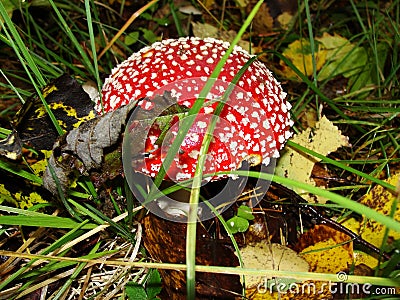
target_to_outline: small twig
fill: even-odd
[[[360,248],[367,249],[383,257],[387,260],[391,258],[388,254],[383,252],[378,248],[362,238],[357,234],[352,231],[339,223],[329,218],[325,217],[322,213],[318,211],[318,208],[312,206],[304,199],[296,193],[288,188],[284,186],[274,182],[270,183],[276,187],[279,191],[284,193],[291,202],[300,208],[301,212],[306,216],[314,220],[318,224],[323,224],[328,226],[347,235],[352,239],[354,244]]]

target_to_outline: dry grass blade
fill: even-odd
[[[122,27],[117,33],[106,46],[101,52],[98,56],[98,59],[100,59],[112,46],[125,31],[133,22],[138,16],[139,16],[146,10],[158,1],[159,0],[153,0],[147,4],[140,9],[136,11]]]

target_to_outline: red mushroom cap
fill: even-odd
[[[289,112],[291,105],[285,100],[286,94],[266,66],[258,60],[254,60],[246,70],[231,93],[218,119],[218,124],[213,133],[213,139],[209,147],[203,173],[210,174],[220,171],[238,170],[243,160],[248,160],[252,166],[261,163],[268,164],[270,157],[279,157],[279,151],[291,134],[289,130],[292,123]],[[141,99],[138,104],[142,108],[150,111],[153,107],[152,98],[155,94],[160,95],[167,91],[176,98],[179,105],[190,108],[196,100],[206,81],[221,58],[229,47],[229,43],[211,38],[202,39],[196,38],[167,39],[144,48],[130,57],[114,69],[104,85],[102,91],[103,103],[98,102],[96,108],[99,113],[103,110],[109,112],[129,103]],[[203,107],[197,116],[172,164],[167,172],[169,178],[175,180],[189,179],[193,176],[202,142],[218,101],[223,95],[234,77],[252,56],[240,47],[236,46],[228,59],[211,90]],[[149,130],[146,141],[146,151],[151,154],[145,159],[146,164],[141,171],[154,177],[157,173],[168,150],[179,129],[179,119],[175,118],[171,122],[169,131],[161,146],[153,144],[160,136],[162,129],[154,125]],[[214,179],[220,176],[214,175]]]

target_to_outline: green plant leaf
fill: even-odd
[[[237,214],[237,216],[243,218],[247,220],[253,220],[255,218],[252,212],[251,208],[245,205],[241,205],[238,209]]]
[[[162,288],[162,280],[160,274],[157,269],[151,269],[149,272],[148,278],[146,284],[146,290],[148,299],[154,299],[161,292]]]
[[[137,42],[139,38],[139,32],[137,31],[133,31],[135,32],[130,32],[125,38],[125,43],[128,47],[129,46]]]
[[[129,282],[125,285],[125,289],[126,295],[127,295],[129,300],[141,300],[148,299],[146,292],[144,288],[141,284],[133,282]]]
[[[231,232],[233,234],[240,232],[244,232],[248,229],[249,225],[249,223],[247,219],[237,216],[235,216],[233,217],[227,221],[228,228]]]
[[[156,42],[157,38],[158,38],[153,31],[149,30],[145,28],[141,28],[141,31],[142,29],[144,39],[150,43],[151,44],[155,42]]]

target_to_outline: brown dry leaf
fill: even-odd
[[[271,15],[270,10],[266,3],[263,3],[254,18],[252,24],[252,30],[254,30],[255,34],[261,34],[266,33],[272,31],[274,23],[274,19]]]
[[[332,152],[336,151],[340,146],[349,146],[348,138],[342,135],[340,130],[335,126],[324,115],[320,121],[316,123],[315,129],[308,128],[301,133],[294,136],[291,140],[296,143],[323,155],[327,155]],[[275,174],[315,186],[315,182],[311,177],[312,171],[316,162],[320,161],[319,160],[299,152],[291,147],[286,147],[280,158],[276,167]],[[319,196],[310,195],[304,190],[294,187],[289,187],[299,194],[303,196],[303,198],[310,202],[325,203],[327,199]]]
[[[379,185],[377,185],[368,193],[361,198],[359,202],[385,215],[389,215],[393,204],[396,205],[396,210],[394,216],[395,220],[400,221],[400,214],[399,199],[391,192]],[[371,219],[363,219],[362,221],[358,221],[354,218],[350,218],[342,223],[342,225],[359,234],[365,240],[379,248],[381,247],[385,232],[385,228],[382,224],[378,223]],[[376,267],[377,263],[377,260],[369,255],[364,253],[357,253],[356,257],[355,257],[357,264],[363,263],[372,268]],[[400,173],[397,173],[385,181],[395,186],[398,186],[400,179]],[[388,241],[389,242],[400,239],[400,232],[389,230]]]
[[[143,221],[145,231],[144,246],[154,260],[169,263],[184,263],[186,258],[186,238],[187,224],[166,220],[153,214],[148,214]],[[203,226],[199,225],[197,229],[196,258],[196,264],[201,265],[227,266],[234,267],[238,266],[239,262],[232,249],[230,238],[219,238],[213,237],[207,232]],[[199,299],[207,299],[215,297],[219,299],[232,299],[240,295],[242,288],[238,275],[210,273],[200,272],[196,274],[196,294]],[[170,295],[166,299],[186,299],[186,276],[184,271],[172,270],[160,270],[166,292]]]
[[[298,5],[297,1],[289,0],[268,0],[263,2],[252,23],[252,32],[256,35],[260,35],[262,36],[266,34],[272,33],[278,29],[287,29],[292,21],[294,16],[298,10]],[[257,2],[256,0],[250,0],[246,8],[246,12],[249,13],[254,7]]]

